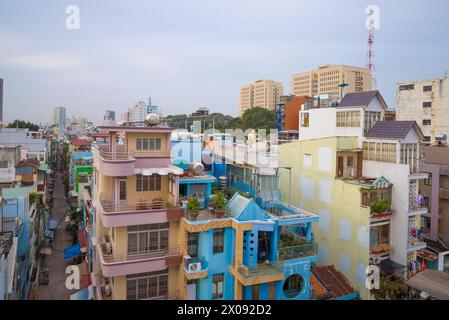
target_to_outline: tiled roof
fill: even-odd
[[[89,145],[92,143],[88,140],[82,139],[75,139],[71,141],[71,145],[76,146],[80,146]]]
[[[337,270],[334,266],[325,266],[321,267],[315,267],[311,269],[312,273],[321,284],[330,292],[337,298],[346,296],[352,294],[356,292],[354,288],[352,288],[348,281],[342,273]]]
[[[379,99],[384,102],[382,97],[379,92],[380,91],[369,91],[365,92],[361,92],[351,93],[346,94],[342,100],[339,104],[338,107],[351,107],[366,106],[378,95],[379,95]]]
[[[414,126],[417,131],[418,135],[422,137],[422,133],[415,121],[379,121],[381,122],[376,122],[374,126],[368,131],[367,136],[369,138],[374,138],[395,139],[404,139]]]

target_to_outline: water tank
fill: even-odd
[[[150,113],[145,116],[145,123],[150,126],[155,126],[159,124],[160,123],[160,119],[159,115],[154,113]]]
[[[202,163],[194,162],[189,164],[189,171],[193,173],[195,177],[196,176],[200,176],[204,174],[204,167]]]
[[[221,176],[217,179],[219,180],[219,185],[220,189],[225,190],[227,189],[227,184],[228,178],[225,176]]]

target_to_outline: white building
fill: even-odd
[[[417,122],[421,129],[425,137],[425,141],[434,144],[436,135],[444,134],[449,135],[449,77],[429,80],[423,80],[397,84],[396,109],[396,120],[413,120]]]
[[[158,107],[153,105],[151,105],[151,100],[149,100],[150,104],[146,104],[144,101],[140,101],[136,103],[128,108],[128,122],[133,125],[140,126],[144,124],[145,118],[148,114],[157,114],[158,112]]]
[[[47,158],[46,150],[47,152],[47,139],[42,139],[42,132],[38,131],[30,131],[27,129],[5,128],[0,128],[0,145],[13,147],[17,146],[21,146],[21,156],[22,160],[27,159],[37,159],[40,161],[47,162],[46,156]]]

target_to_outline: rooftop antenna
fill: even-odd
[[[379,28],[379,8],[373,5],[367,7],[366,12],[368,15],[366,22],[366,26],[368,30],[368,50],[366,60],[366,67],[370,70],[372,77],[372,83],[374,90],[377,86],[377,80],[375,74],[376,70],[374,60],[374,41],[375,39],[374,30]]]

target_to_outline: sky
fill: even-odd
[[[199,106],[208,106],[211,111],[234,115],[238,115],[240,86],[259,79],[270,79],[284,83],[284,93],[290,93],[291,74],[310,70],[324,64],[342,64],[365,66],[367,49],[366,6],[373,4],[380,8],[380,29],[375,32],[375,63],[379,89],[390,107],[395,107],[396,83],[441,77],[449,70],[449,0],[339,0],[126,0],[40,0],[36,1],[16,0],[0,0],[0,78],[4,79],[4,111],[6,123],[17,118],[42,123],[49,122],[54,106],[67,107],[67,114],[86,117],[99,124],[106,109],[114,110],[118,115],[126,111],[132,103],[152,97],[152,102],[160,107],[164,114],[191,113]],[[80,11],[80,30],[66,29],[67,5],[77,5]]]

